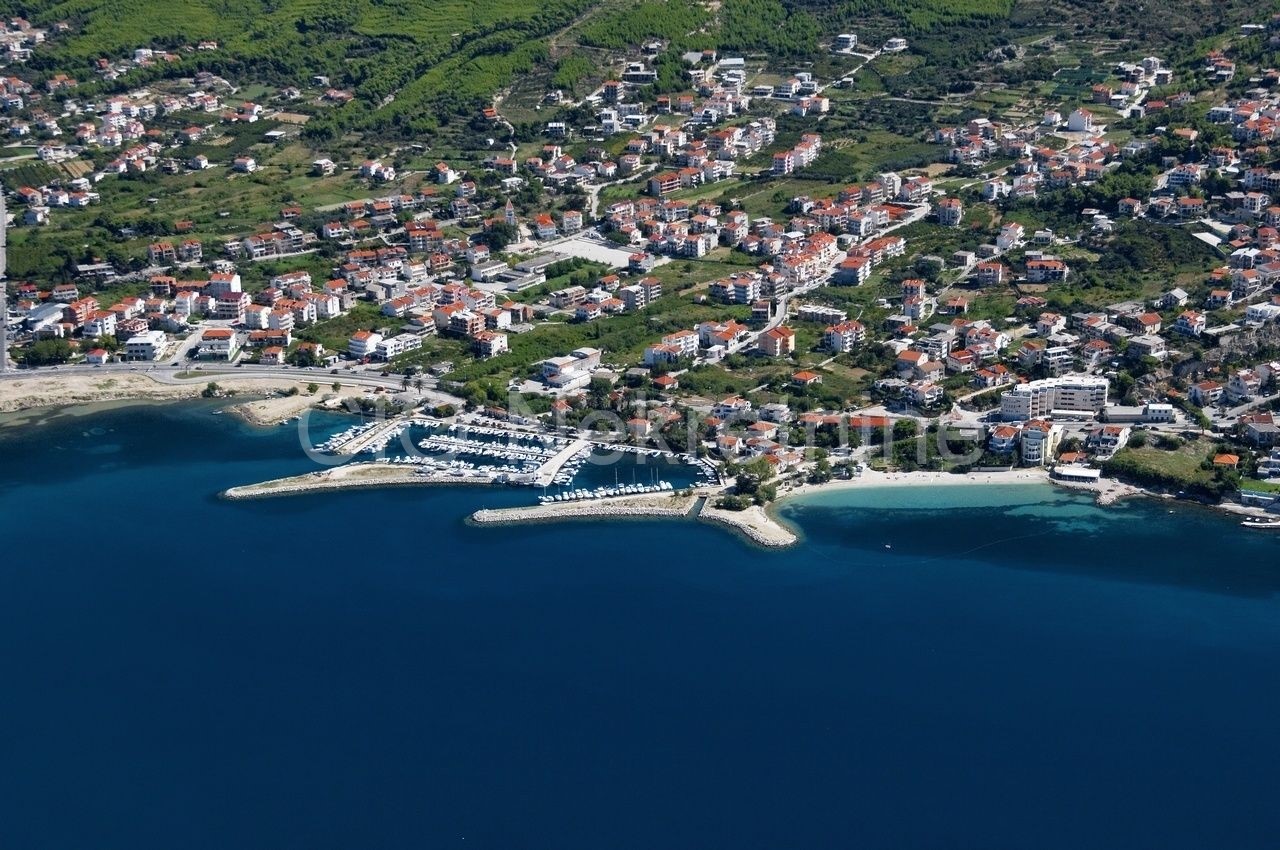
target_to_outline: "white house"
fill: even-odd
[[[158,330],[152,330],[130,337],[125,344],[125,356],[128,361],[155,361],[162,355],[165,345],[165,336],[163,332]]]
[[[1069,131],[1074,132],[1093,132],[1094,126],[1092,113],[1087,109],[1080,107],[1072,112],[1069,116],[1067,122]]]
[[[383,340],[383,336],[375,332],[362,330],[356,332],[350,337],[348,345],[348,354],[353,358],[359,360],[373,356],[378,346]]]

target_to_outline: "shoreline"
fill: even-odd
[[[1275,511],[1228,501],[1213,503],[1185,499],[1106,477],[1095,483],[1061,481],[1051,478],[1045,469],[1018,469],[958,474],[929,471],[887,473],[865,470],[859,478],[835,479],[819,485],[805,483],[784,489],[770,506],[734,512],[712,508],[710,489],[698,493],[708,499],[696,518],[737,531],[753,543],[770,547],[791,546],[801,537],[777,517],[777,509],[789,500],[851,489],[889,489],[901,487],[988,486],[1048,483],[1069,490],[1094,494],[1096,504],[1105,507],[1134,496],[1193,504],[1237,517],[1275,517]],[[131,374],[98,379],[87,374],[0,381],[0,410],[10,427],[31,423],[44,410],[72,411],[101,405],[150,404],[199,400],[205,383],[164,384],[147,375]],[[490,480],[419,474],[415,468],[358,463],[332,467],[297,476],[230,488],[219,495],[231,499],[263,498],[317,491],[389,486],[492,485]],[[305,391],[304,381],[286,378],[231,378],[219,382],[221,387],[254,396],[222,408],[251,425],[263,428],[281,424],[308,409],[334,405],[334,395],[264,395],[264,391],[282,391],[295,386]],[[540,521],[577,516],[673,516],[669,510],[644,513],[615,511],[617,499],[529,506],[550,508],[525,521]]]
[[[1002,486],[1033,484],[1048,484],[1070,490],[1093,493],[1097,505],[1106,507],[1133,496],[1160,497],[1156,493],[1113,479],[1102,478],[1096,483],[1071,482],[1053,479],[1047,470],[1039,468],[1016,468],[1007,471],[973,472],[960,475],[942,472],[924,471],[893,473],[865,471],[862,476],[849,479],[835,479],[822,485],[802,484],[779,495],[778,503],[790,498],[801,498],[818,493],[857,489],[889,489],[901,487]]]
[[[712,507],[713,494],[697,493],[687,496],[676,494],[655,494],[615,497],[577,502],[544,504],[494,509],[480,509],[470,515],[467,521],[479,525],[507,525],[593,518],[620,519],[692,519],[721,527],[739,534],[749,542],[770,549],[786,548],[798,542],[800,537],[762,508],[754,506],[743,511],[728,511]]]
[[[468,522],[483,526],[557,521],[586,518],[621,519],[695,519],[736,533],[752,544],[774,549],[790,547],[801,541],[801,533],[779,516],[779,509],[790,500],[800,500],[822,493],[837,493],[856,489],[881,490],[947,487],[1050,485],[1094,495],[1094,503],[1103,508],[1133,495],[1178,502],[1173,495],[1157,493],[1111,479],[1101,479],[1097,484],[1055,481],[1043,470],[1026,469],[958,475],[933,472],[887,473],[866,472],[860,478],[835,480],[821,485],[804,484],[782,491],[776,500],[765,507],[753,506],[738,512],[714,507],[714,499],[722,491],[704,488],[685,496],[675,493],[631,495],[591,500],[478,509],[466,517]],[[299,475],[228,488],[219,497],[231,500],[267,498],[318,492],[396,486],[493,486],[498,483],[486,478],[467,478],[439,473],[423,474],[418,468],[358,461]],[[1195,504],[1235,516],[1274,516],[1263,509],[1230,503]]]
[[[232,410],[252,424],[272,425],[286,420],[299,412],[275,414],[271,409],[250,412],[249,405],[288,399],[292,403],[307,406],[320,399],[306,394],[307,381],[285,377],[243,377],[224,375],[193,378],[187,383],[164,383],[145,373],[126,373],[108,372],[101,375],[73,374],[24,376],[0,381],[0,413],[17,413],[48,408],[62,408],[113,402],[141,403],[198,400],[209,382],[216,382],[222,390],[255,397],[233,405]],[[300,391],[296,396],[270,396],[272,392],[283,393],[295,387]],[[256,413],[263,413],[261,423],[253,417]]]
[[[304,390],[295,395],[269,395],[236,403],[224,408],[226,412],[236,416],[249,424],[261,427],[278,426],[298,416],[305,410],[339,410],[341,400],[331,393],[324,395],[308,395]]]
[[[779,505],[790,499],[801,498],[824,492],[836,492],[852,489],[891,489],[901,487],[965,486],[1047,484],[1067,490],[1093,494],[1095,504],[1100,507],[1109,507],[1129,498],[1138,497],[1200,507],[1234,516],[1253,517],[1273,517],[1277,514],[1263,508],[1227,501],[1215,503],[1179,498],[1174,494],[1149,489],[1113,478],[1101,478],[1095,483],[1065,481],[1052,478],[1046,469],[1017,468],[1006,471],[968,473],[961,475],[939,472],[884,473],[867,471],[860,478],[836,479],[822,485],[804,484],[780,493],[773,505]]]
[[[729,528],[753,543],[771,549],[788,548],[800,542],[802,536],[776,516],[770,507],[753,506],[741,511],[730,511],[714,507],[712,499],[708,498],[698,516],[699,520]]]
[[[1047,471],[1040,469],[1015,469],[1007,471],[985,472],[973,472],[960,475],[945,472],[923,471],[889,473],[867,470],[859,477],[833,479],[823,484],[804,483],[780,493],[774,504],[819,493],[836,492],[853,489],[893,489],[905,487],[923,487],[976,486],[1053,483]]]

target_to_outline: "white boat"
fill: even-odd
[[[1280,530],[1280,516],[1273,518],[1249,518],[1242,521],[1240,525],[1245,528],[1259,530]]]

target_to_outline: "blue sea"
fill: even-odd
[[[0,847],[29,848],[948,848],[1275,848],[1280,836],[1280,540],[1203,509],[1140,500],[1101,510],[1084,498],[1040,485],[828,492],[780,508],[804,541],[787,552],[764,552],[719,529],[689,521],[597,521],[501,528],[468,526],[463,517],[477,507],[531,501],[531,490],[401,488],[237,503],[217,499],[224,487],[312,469],[292,428],[254,429],[201,403],[38,414],[0,433]]]

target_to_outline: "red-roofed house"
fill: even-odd
[[[764,332],[760,336],[758,343],[761,351],[765,354],[772,357],[785,357],[795,352],[795,331],[783,325]]]

